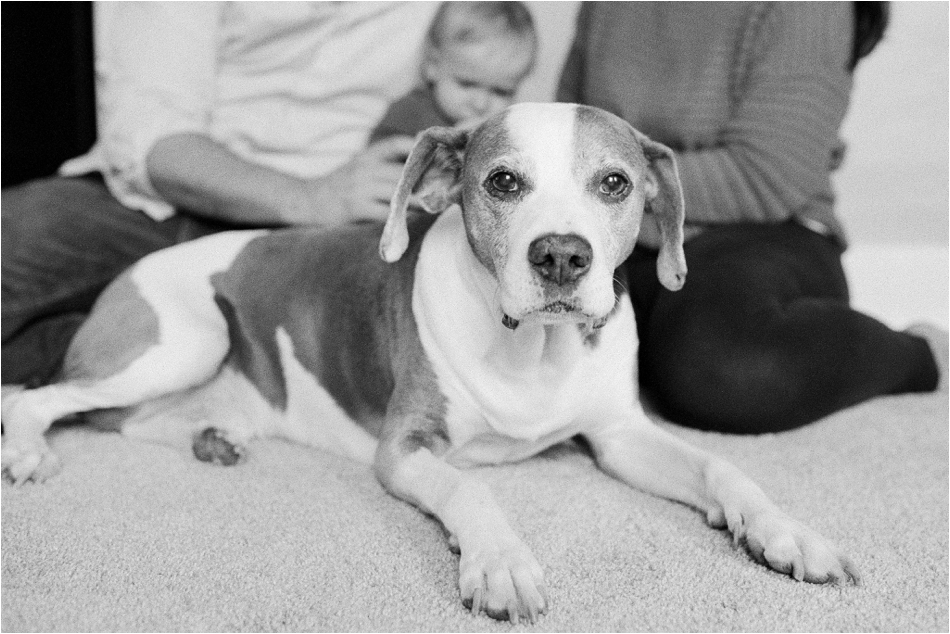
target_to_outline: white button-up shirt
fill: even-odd
[[[101,170],[112,193],[126,206],[142,210],[159,221],[172,215],[175,209],[158,195],[149,181],[144,160],[157,139],[178,133],[203,133],[243,158],[300,177],[320,177],[339,167],[365,146],[369,134],[391,103],[418,82],[422,42],[438,2],[122,2],[95,4],[96,81],[99,137],[94,149],[60,168],[65,176]]]

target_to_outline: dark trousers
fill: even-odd
[[[156,222],[141,212],[126,208],[112,197],[99,175],[77,178],[50,177],[3,189],[0,207],[2,214],[2,296],[2,383],[37,385],[48,381],[58,369],[70,341],[104,287],[127,267],[153,251],[231,227],[182,213],[162,222]]]
[[[685,248],[688,272],[685,288],[673,293],[659,285],[655,271],[656,253],[638,248],[626,264],[640,337],[640,383],[662,413],[677,423],[703,429],[735,433],[766,433],[798,427],[841,409],[879,395],[935,390],[939,373],[932,353],[925,339],[895,330],[849,307],[847,285],[841,263],[841,251],[836,243],[793,222],[777,225],[733,225],[712,229],[689,241]]]

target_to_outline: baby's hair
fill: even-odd
[[[534,23],[529,11],[522,2],[442,2],[433,20],[428,33],[428,46],[439,50],[446,44],[478,42],[500,34],[514,35],[520,37],[535,37]]]

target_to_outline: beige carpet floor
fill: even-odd
[[[457,564],[437,523],[386,494],[363,465],[280,441],[254,442],[248,462],[233,468],[211,467],[166,447],[136,443],[117,435],[75,426],[57,431],[51,442],[65,463],[63,473],[46,485],[2,486],[2,630],[16,631],[510,631],[512,626],[473,616],[460,606],[456,587]],[[515,631],[948,631],[948,400],[944,394],[877,399],[793,432],[755,437],[731,437],[671,427],[678,435],[730,459],[748,473],[786,510],[840,544],[857,562],[865,579],[862,587],[835,588],[800,583],[762,568],[734,546],[726,533],[709,529],[694,510],[631,490],[599,473],[588,456],[574,445],[560,447],[521,464],[478,470],[544,566],[554,608],[534,626],[517,626]]]

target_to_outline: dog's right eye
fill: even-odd
[[[491,192],[502,194],[511,194],[517,192],[520,188],[517,177],[512,173],[505,171],[500,171],[492,174],[488,179],[486,184]]]
[[[626,193],[630,182],[622,175],[618,173],[611,173],[604,178],[601,183],[599,188],[601,193],[612,198],[617,198]]]

